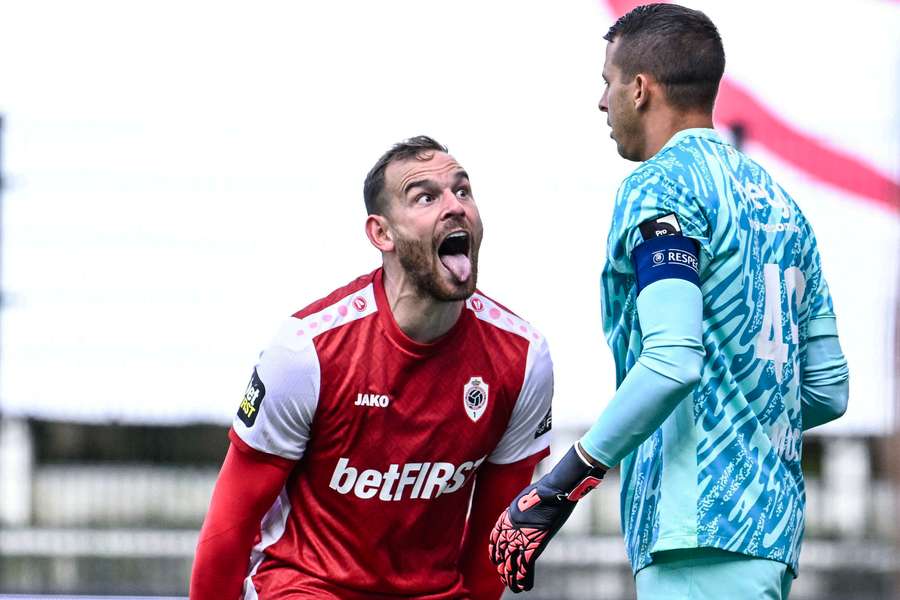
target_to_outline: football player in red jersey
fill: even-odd
[[[535,464],[548,453],[551,420],[552,366],[545,338],[525,321],[475,288],[482,225],[468,175],[442,145],[423,135],[394,146],[377,161],[365,180],[366,234],[384,258],[382,267],[329,294],[290,317],[257,363],[229,433],[231,441],[199,539],[190,588],[191,600],[413,598],[435,600],[500,598],[502,588],[483,549],[497,513],[531,480]]]

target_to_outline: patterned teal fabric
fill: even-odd
[[[802,440],[800,385],[807,338],[836,334],[834,314],[813,231],[793,200],[760,166],[723,141],[713,129],[691,129],[678,132],[659,153],[636,169],[623,183],[617,195],[601,284],[604,330],[616,362],[618,386],[635,363],[642,349],[631,251],[642,242],[638,224],[674,212],[685,235],[699,241],[705,358],[701,381],[656,432],[622,462],[622,523],[628,554],[635,572],[651,562],[651,552],[680,548],[713,547],[786,563],[796,572],[804,524],[805,492],[800,463]]]

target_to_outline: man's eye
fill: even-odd
[[[456,191],[456,197],[460,199],[469,198],[470,196],[470,191],[465,188],[461,188]]]
[[[434,201],[434,197],[430,194],[422,194],[416,197],[416,203],[421,204],[428,204]]]

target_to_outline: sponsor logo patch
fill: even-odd
[[[466,413],[474,423],[484,414],[489,398],[489,385],[485,383],[481,377],[471,377],[469,381],[464,387],[463,400]]]
[[[453,493],[463,488],[472,477],[486,457],[456,465],[448,462],[420,462],[400,464],[390,464],[387,470],[371,469],[350,465],[350,458],[340,457],[335,466],[329,486],[333,490],[342,495],[353,495],[363,500],[375,499],[386,502],[413,499],[429,500],[445,494]]]
[[[546,414],[539,423],[534,435],[535,439],[543,435],[551,430],[552,426],[552,408],[549,408]]]
[[[386,395],[382,394],[358,393],[356,401],[354,402],[354,406],[362,406],[386,408],[390,403],[390,398]]]
[[[675,213],[669,213],[669,214],[652,219],[640,224],[639,229],[644,241],[667,235],[682,235],[682,229]]]
[[[237,415],[244,424],[248,427],[252,427],[254,424],[265,395],[265,386],[259,377],[256,369],[254,369],[251,379],[246,389],[238,410]]]

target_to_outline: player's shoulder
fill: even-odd
[[[472,312],[476,319],[477,326],[490,335],[530,349],[546,348],[546,340],[542,333],[529,322],[496,300],[477,289],[474,294],[466,301],[465,307]]]
[[[663,165],[656,161],[654,157],[642,163],[623,179],[619,189],[620,193],[624,190],[631,190],[635,189],[648,188],[659,185],[661,181],[668,177],[668,175]]]
[[[719,162],[721,149],[739,154],[733,147],[722,139],[715,130],[699,128],[684,130],[677,133],[653,156],[637,167],[623,182],[623,186],[638,187],[652,187],[673,188],[684,187],[687,183],[697,179],[696,174],[708,170],[711,163]]]
[[[271,345],[297,351],[302,350],[313,342],[318,336],[358,321],[377,312],[377,305],[375,295],[375,277],[380,271],[377,270],[359,277],[304,307],[283,322]]]
[[[375,277],[379,270],[377,269],[369,273],[360,276],[345,285],[339,287],[323,297],[316,300],[294,313],[293,317],[299,319],[305,319],[330,307],[340,306],[341,302],[351,297],[357,297],[361,298],[356,304],[360,309],[364,309],[366,304],[374,304],[374,285]],[[372,301],[368,302],[371,297]]]
[[[627,231],[646,221],[672,213],[686,211],[686,204],[680,200],[691,195],[690,191],[677,181],[677,175],[655,160],[651,159],[643,163],[624,179],[619,188],[614,205],[610,234],[617,240],[622,231]]]
[[[680,163],[662,160],[659,154],[642,163],[627,176],[623,180],[619,187],[616,198],[616,211],[621,212],[632,212],[648,203],[654,203],[660,198],[670,197],[675,198],[682,196],[687,190],[681,182],[683,178]]]

